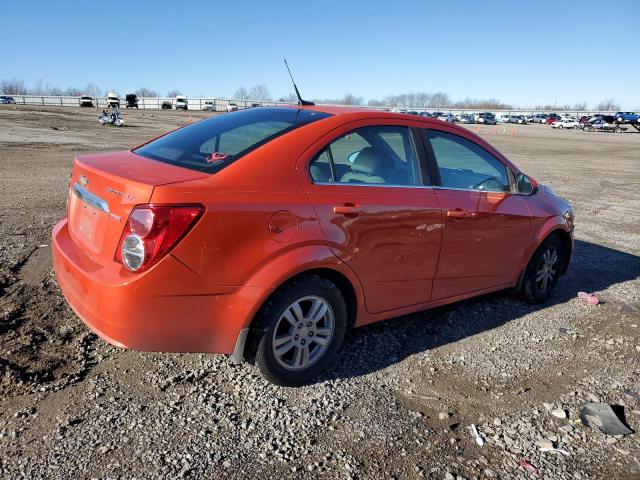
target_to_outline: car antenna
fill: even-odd
[[[288,71],[290,77],[292,81],[298,100],[298,105],[305,106],[311,106],[315,105],[314,103],[309,101],[303,100],[300,94],[292,75],[286,59],[284,59],[284,62]]]

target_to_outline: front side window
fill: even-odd
[[[422,185],[421,178],[417,159],[409,128],[397,126],[371,126],[357,129],[341,136],[328,145],[311,160],[310,173],[314,183],[373,184],[403,186]]]
[[[212,117],[174,131],[134,150],[136,154],[159,161],[209,173],[215,173],[252,150],[294,129],[329,116],[327,113],[309,110],[302,110],[291,108],[263,107]],[[177,101],[186,102],[182,99]]]
[[[457,135],[435,130],[428,130],[426,135],[434,153],[440,177],[442,187],[459,189],[472,190],[504,192],[510,191],[509,179],[506,166],[496,158],[477,144]]]

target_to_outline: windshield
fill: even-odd
[[[260,107],[212,117],[174,131],[134,150],[136,154],[156,160],[204,172],[215,173],[254,149],[293,129],[330,116],[323,112],[290,108],[276,108]]]

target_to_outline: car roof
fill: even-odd
[[[393,112],[371,108],[367,108],[351,106],[320,105],[306,106],[292,105],[280,106],[280,108],[294,108],[304,110],[311,110],[330,114],[337,117],[349,117],[349,120],[363,120],[371,118],[382,119],[400,119],[420,122],[426,124],[442,125],[444,122],[432,117],[426,117],[405,113]],[[442,115],[449,115],[449,113],[439,112]],[[447,124],[450,127],[455,125]]]

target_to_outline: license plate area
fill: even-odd
[[[95,209],[85,204],[80,210],[80,217],[78,221],[78,229],[82,236],[88,241],[93,242],[95,236],[98,213]]]

